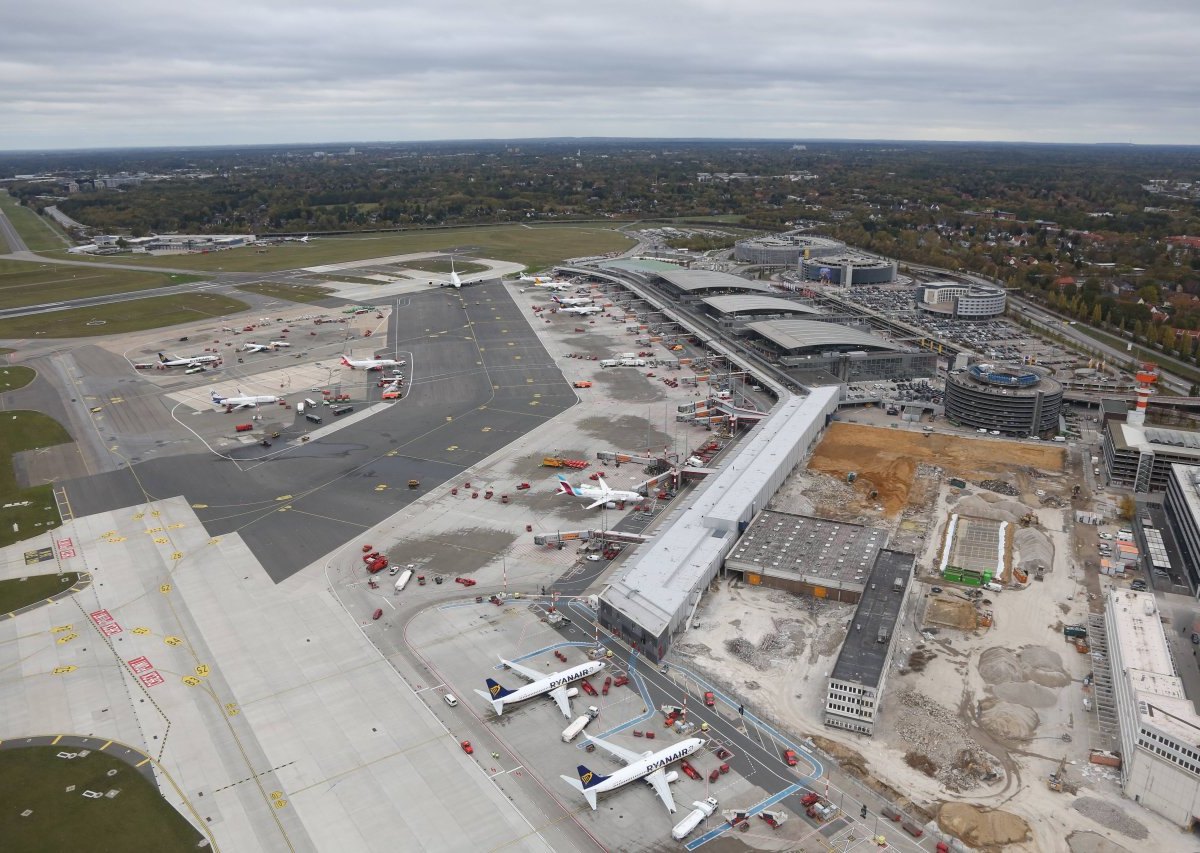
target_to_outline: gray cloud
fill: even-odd
[[[70,1],[9,10],[0,40],[0,149],[16,148],[571,135],[831,137],[1169,142],[1200,142],[1200,117],[1195,94],[1200,71],[1193,35],[1200,30],[1200,5],[1190,0],[1013,0],[998,4],[944,0],[845,0],[823,3],[610,0],[606,3],[457,0],[402,4],[356,0],[340,3],[210,0],[179,9],[137,0],[116,0],[102,7]]]

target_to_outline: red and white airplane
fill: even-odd
[[[343,355],[340,362],[351,369],[380,370],[387,367],[401,367],[408,363],[404,360],[398,360],[379,358],[364,360],[352,360]]]

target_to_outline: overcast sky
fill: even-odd
[[[832,0],[820,3],[765,0],[543,0],[442,0],[436,3],[399,0],[212,0],[179,4],[145,0],[9,2],[0,33],[0,149],[576,136],[837,138],[1172,143],[1200,143],[1200,0]]]

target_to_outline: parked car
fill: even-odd
[[[706,706],[711,707],[715,706],[715,697],[713,691],[707,691],[704,695],[704,699]]]
[[[473,754],[474,750],[472,745],[469,740],[463,740],[460,745],[464,752],[468,754]]]
[[[798,763],[798,758],[797,754],[794,750],[788,749],[784,751],[783,757],[788,766],[796,766]]]
[[[458,701],[454,695],[448,693],[444,695],[444,702],[451,707],[455,707],[458,705]]]
[[[1130,583],[1130,588],[1135,591],[1144,591],[1147,589],[1147,585],[1146,581],[1139,579],[1135,579]]]

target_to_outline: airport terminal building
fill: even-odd
[[[746,436],[736,456],[728,460],[717,474],[708,477],[686,504],[672,512],[657,538],[638,547],[599,600],[599,621],[604,628],[617,634],[646,657],[657,662],[667,653],[674,635],[686,626],[708,584],[713,580],[743,529],[766,504],[823,431],[838,404],[840,389],[836,386],[813,388],[807,396],[787,396]]]
[[[825,384],[833,382],[850,383],[888,379],[904,380],[936,375],[938,355],[926,350],[901,346],[867,329],[793,316],[785,318],[745,323],[741,328],[752,346],[770,360],[790,369],[805,371],[807,382]]]

